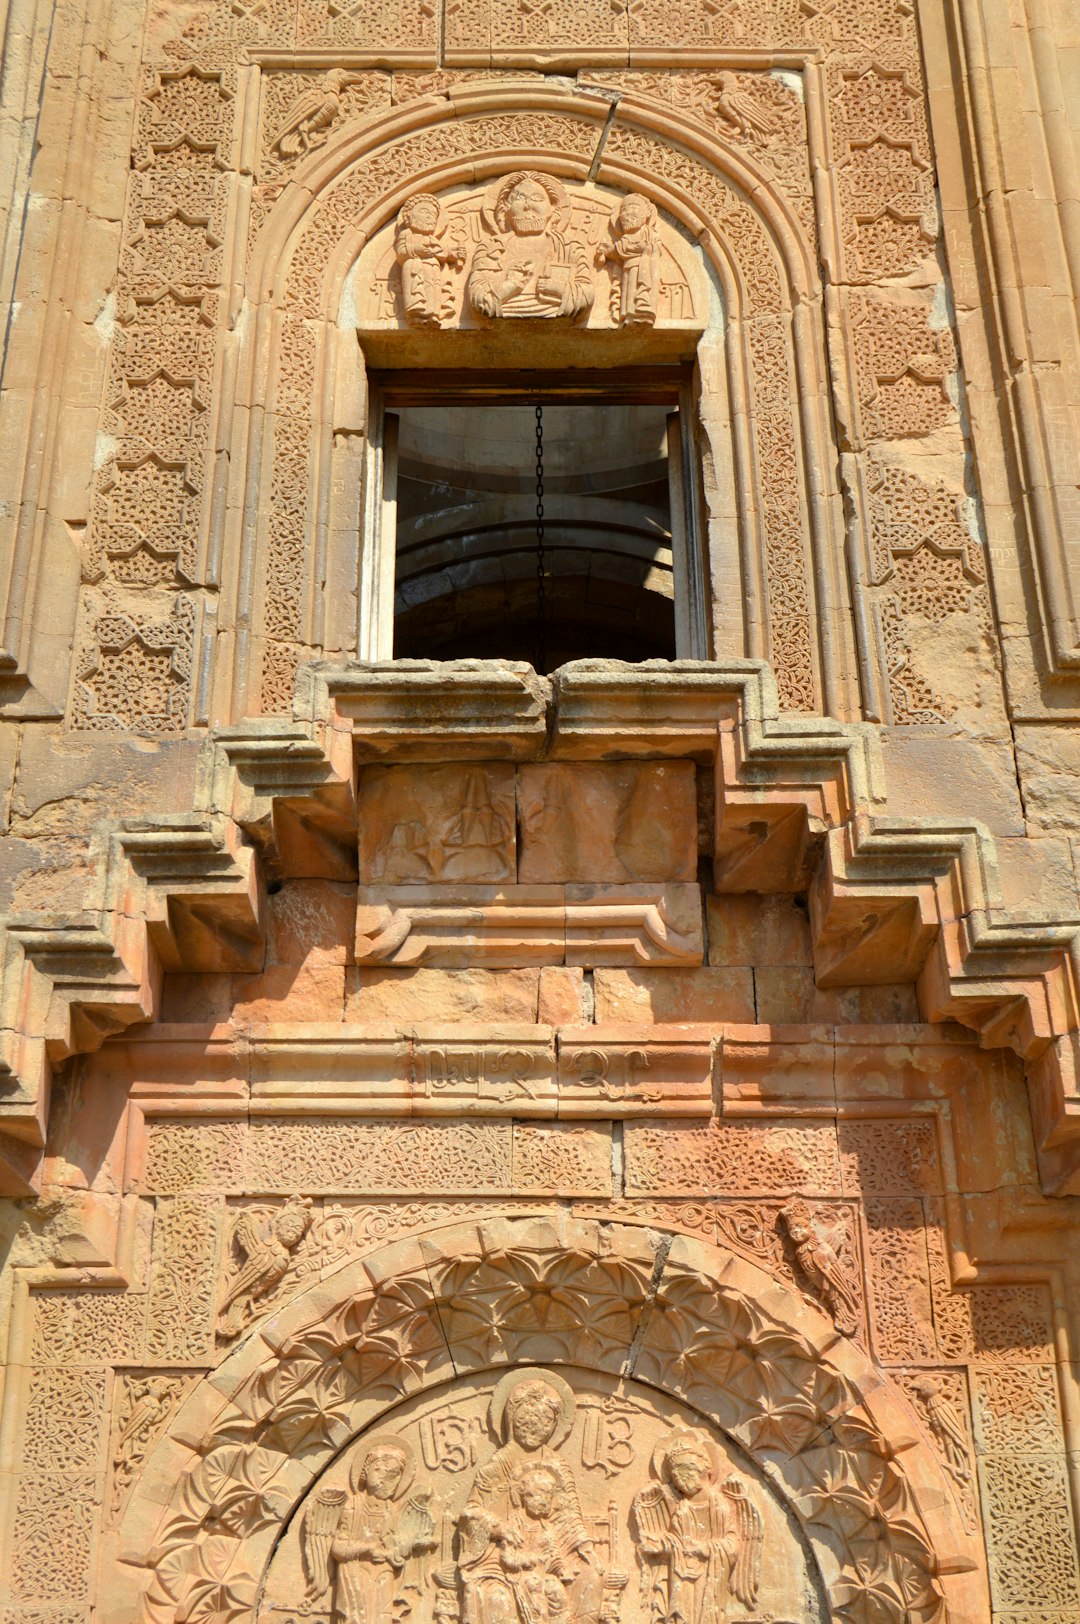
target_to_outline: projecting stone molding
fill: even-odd
[[[975,1030],[983,1047],[1010,1047],[1025,1059],[1044,1187],[1059,1194],[1080,1191],[1080,1144],[1075,919],[1010,919],[998,903],[993,841],[977,823],[883,819],[884,790],[875,742],[866,729],[780,716],[768,668],[752,662],[626,666],[589,661],[566,667],[550,683],[511,663],[415,664],[311,668],[301,677],[293,720],[266,719],[218,730],[205,747],[198,805],[191,816],[116,822],[104,847],[84,913],[78,917],[23,916],[7,920],[3,960],[5,1184],[16,1193],[34,1186],[53,1065],[156,1013],[164,972],[250,968],[260,962],[264,885],[283,875],[356,879],[358,850],[356,772],[371,763],[533,762],[596,775],[599,762],[674,764],[693,762],[709,771],[714,790],[713,883],[717,892],[806,892],[812,929],[815,976],[824,987],[914,982],[924,1020],[957,1020]],[[584,957],[595,963],[639,963],[642,941],[658,947],[647,920],[655,895],[617,951],[605,958],[596,922],[581,924]],[[389,897],[380,904],[402,944],[433,926],[416,907],[392,910]],[[465,921],[451,909],[437,916],[441,954]],[[572,962],[569,891],[566,886],[565,948],[541,955],[541,962]],[[501,901],[475,911],[483,931],[496,928]],[[677,839],[667,859],[681,872]]]

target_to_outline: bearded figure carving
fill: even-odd
[[[567,235],[571,207],[565,188],[556,178],[533,171],[519,171],[503,179],[482,218],[491,240],[481,242],[474,252],[467,282],[467,301],[474,314],[485,319],[513,317],[584,319],[592,306],[595,292],[594,274],[585,246]]]
[[[560,1377],[526,1371],[500,1383],[492,1401],[491,1420],[504,1442],[486,1466],[476,1473],[461,1519],[460,1572],[463,1596],[463,1624],[597,1624],[603,1610],[604,1579],[582,1511],[575,1477],[557,1451],[574,1425],[574,1396]]]
[[[655,1624],[728,1624],[732,1599],[751,1608],[759,1590],[763,1521],[740,1479],[733,1476],[718,1486],[719,1455],[709,1439],[680,1425],[655,1448],[652,1467],[657,1481],[634,1496],[631,1520],[642,1570],[641,1612]]]
[[[609,226],[610,242],[599,246],[596,253],[597,264],[610,266],[616,275],[612,290],[611,311],[614,322],[624,326],[652,326],[656,321],[661,290],[661,258],[657,232],[657,209],[649,199],[640,194],[629,194],[613,214]]]
[[[354,1465],[350,1478],[351,1495],[338,1488],[317,1491],[305,1516],[301,1536],[307,1587],[305,1602],[309,1607],[319,1602],[334,1583],[334,1617],[344,1624],[402,1624],[414,1618],[425,1585],[424,1558],[437,1547],[436,1527],[428,1503],[431,1494],[425,1490],[405,1499],[415,1473],[415,1457],[409,1445],[394,1436],[374,1441]]]

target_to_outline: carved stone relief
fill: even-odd
[[[402,206],[393,225],[383,229],[363,251],[356,271],[356,305],[362,330],[407,325],[429,327],[481,327],[521,318],[596,328],[647,327],[659,325],[704,326],[708,311],[708,293],[702,269],[691,246],[646,197],[563,180],[539,170],[511,172],[481,189],[456,187],[441,194],[417,193]]]
[[[260,1620],[265,1624],[308,1618],[364,1624],[372,1618],[501,1624],[662,1624],[721,1624],[750,1617],[814,1624],[825,1617],[814,1564],[791,1519],[743,1453],[682,1406],[634,1382],[622,1383],[567,1368],[526,1368],[456,1383],[396,1411],[392,1431],[381,1425],[350,1447],[309,1497],[271,1563]]]

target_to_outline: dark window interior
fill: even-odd
[[[394,652],[396,657],[538,659],[535,402],[397,406],[397,507]],[[667,423],[670,406],[613,402],[543,403],[545,667],[549,670],[578,657],[606,657],[635,661],[675,656],[675,620]]]

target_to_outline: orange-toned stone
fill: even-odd
[[[566,1024],[578,1024],[585,1018],[584,999],[585,991],[584,972],[581,968],[567,967],[544,967],[539,972],[537,1017],[540,1022],[555,1027]]]
[[[706,922],[709,965],[805,966],[813,963],[808,914],[798,898],[784,895],[732,894],[707,897]]]
[[[358,792],[359,861],[362,882],[392,885],[500,882],[515,878],[516,851],[513,767],[496,764],[370,767],[362,770]]]
[[[567,975],[573,972],[527,969],[505,969],[371,968],[358,967],[347,972],[346,1013],[349,1019],[367,1021],[394,1020],[410,1023],[423,1020],[529,1021],[536,1018],[539,978],[550,974]],[[544,1015],[549,1024],[557,1024]]]
[[[343,964],[351,950],[356,890],[348,885],[315,879],[287,880],[267,901],[267,964]]]
[[[918,1002],[913,985],[855,987],[837,990],[817,988],[812,968],[802,966],[767,966],[754,971],[757,1020],[770,1024],[812,1024],[824,1022],[906,1022],[919,1019]]]
[[[524,882],[547,883],[694,880],[697,868],[695,767],[690,762],[665,762],[601,764],[585,763],[526,766],[518,769],[517,794],[520,832],[519,877]]]
[[[236,976],[232,978],[234,1019],[240,1027],[290,1019],[299,1020],[332,1021],[342,1019],[345,996],[345,965],[322,964],[304,965],[280,964],[256,976]]]
[[[598,968],[595,973],[596,1021],[708,1022],[713,1023],[754,1021],[753,974],[747,970],[704,967],[678,970]]]

